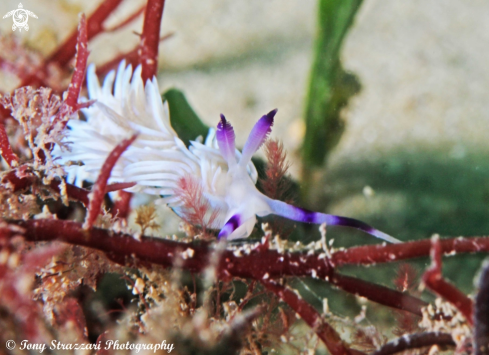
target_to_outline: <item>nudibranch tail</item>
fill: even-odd
[[[267,114],[261,117],[258,121],[254,126],[245,144],[242,152],[242,156],[240,160],[240,166],[246,166],[251,159],[252,155],[261,147],[268,137],[271,131],[274,121],[274,117],[277,112],[277,109],[274,109]]]
[[[365,232],[375,237],[391,243],[398,243],[402,242],[385,233],[380,231],[361,221],[351,218],[333,215],[310,211],[290,205],[282,201],[269,199],[268,203],[273,212],[272,213],[295,221],[318,224],[326,223],[328,225],[342,226],[354,228]]]
[[[221,119],[217,126],[216,136],[220,152],[222,156],[226,161],[230,167],[236,165],[235,146],[235,134],[232,125],[228,122],[223,114],[220,114]]]

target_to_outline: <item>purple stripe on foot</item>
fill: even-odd
[[[330,220],[330,224],[332,225],[336,225],[350,227],[358,229],[370,234],[374,231],[375,231],[375,229],[367,224],[358,220],[346,217],[331,215]]]
[[[302,222],[309,223],[317,223],[316,218],[317,213],[309,210],[293,206],[295,210],[296,216],[294,219]]]
[[[268,199],[268,203],[274,214],[293,220],[308,223],[320,224],[325,223],[330,226],[336,225],[337,226],[344,226],[358,229],[376,237],[392,243],[398,243],[398,240],[372,227],[365,223],[355,219],[339,216],[320,213],[311,211],[291,205],[281,201]]]
[[[354,228],[363,231],[373,236],[384,240],[393,243],[399,243],[400,241],[383,232],[378,230],[367,224],[361,221],[351,218],[333,215],[323,215],[328,217],[323,217],[318,212],[316,220],[317,221],[312,223],[323,223],[322,218],[327,224]]]
[[[223,114],[220,114],[221,120],[218,124],[216,134],[218,144],[221,154],[228,164],[228,165],[236,164],[235,149],[235,134],[233,128],[229,122],[228,123]]]
[[[261,146],[266,140],[271,131],[274,121],[274,117],[277,112],[277,109],[271,111],[267,114],[261,117],[258,121],[254,126],[247,140],[243,149],[243,153],[242,157],[240,161],[241,165],[246,165],[250,160],[252,156]]]
[[[375,235],[376,229],[365,223],[361,221],[352,218],[333,215],[319,213],[311,211],[301,208],[293,206],[295,212],[295,216],[288,217],[302,222],[318,224],[325,223],[328,225],[332,225],[349,227],[361,230],[372,235]]]

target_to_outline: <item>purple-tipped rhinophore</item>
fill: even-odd
[[[242,152],[242,156],[240,160],[240,165],[246,165],[250,160],[252,156],[261,146],[266,140],[271,131],[272,125],[273,127],[274,117],[277,112],[277,109],[274,109],[267,114],[261,117],[258,121],[254,126],[245,144]]]
[[[233,128],[229,122],[228,122],[223,114],[220,114],[221,120],[217,126],[216,136],[218,144],[221,154],[229,165],[233,165],[236,164],[235,149],[235,134]]]
[[[273,212],[272,213],[289,219],[301,222],[319,224],[325,223],[328,225],[344,226],[354,228],[365,232],[373,236],[392,243],[399,243],[400,241],[372,227],[365,223],[355,219],[305,210],[301,208],[293,206],[281,201],[269,199],[268,203]]]

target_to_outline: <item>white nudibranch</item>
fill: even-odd
[[[179,215],[185,214],[181,196],[177,192],[180,179],[187,175],[199,181],[203,195],[211,209],[218,212],[217,217],[212,219],[210,228],[220,229],[219,238],[234,239],[249,237],[258,217],[274,214],[302,222],[353,227],[390,242],[399,242],[392,237],[360,221],[349,218],[308,211],[265,196],[256,188],[257,172],[251,160],[252,156],[266,140],[271,130],[276,110],[265,115],[255,124],[241,154],[235,147],[235,135],[232,127],[222,114],[216,131],[211,128],[204,143],[192,140],[188,149],[171,126],[167,104],[162,101],[157,82],[155,78],[144,85],[141,76],[141,67],[137,67],[133,74],[132,67],[122,62],[116,72],[109,72],[101,87],[93,65],[88,68],[87,85],[90,100],[97,100],[88,108],[83,110],[86,121],[72,120],[68,123],[69,131],[66,139],[72,151],[63,151],[57,146],[53,153],[65,167],[68,182],[79,185],[84,181],[95,181],[106,158],[118,143],[139,131],[139,136],[120,158],[113,170],[109,182],[133,182],[137,184],[125,191],[156,195]],[[82,166],[67,164],[74,161],[84,162]]]

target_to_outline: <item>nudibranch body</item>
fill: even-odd
[[[119,142],[139,131],[139,136],[123,154],[114,168],[109,182],[137,182],[127,191],[156,195],[179,215],[185,214],[185,207],[177,190],[182,177],[189,175],[201,184],[203,195],[212,210],[218,211],[217,217],[212,219],[210,228],[220,229],[219,238],[233,239],[244,238],[250,235],[258,217],[274,214],[301,222],[353,227],[389,242],[399,242],[394,238],[359,221],[343,217],[308,211],[265,196],[256,188],[257,172],[251,160],[252,156],[266,140],[271,130],[276,110],[265,115],[255,124],[241,154],[235,147],[235,135],[232,127],[222,114],[216,131],[211,128],[205,141],[193,140],[188,148],[178,137],[170,123],[167,105],[162,102],[156,78],[143,84],[140,66],[134,71],[122,61],[117,72],[109,73],[101,87],[95,73],[95,67],[90,65],[87,76],[87,85],[90,100],[96,100],[92,106],[83,111],[87,121],[73,120],[68,123],[69,130],[67,137],[72,151],[63,151],[56,147],[54,153],[65,166],[68,181],[79,185],[83,180],[92,181],[96,179],[107,156]],[[84,162],[81,166],[68,163],[74,161]]]

